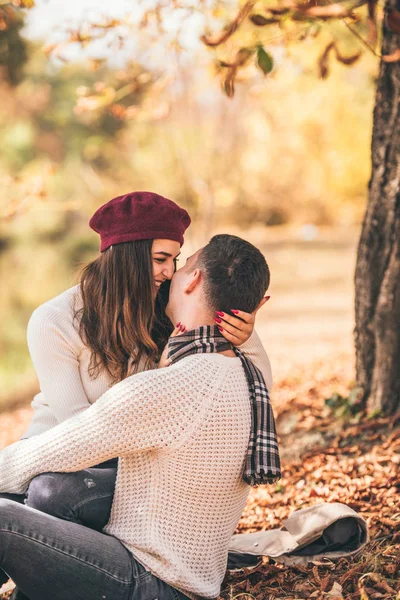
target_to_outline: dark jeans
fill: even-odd
[[[26,497],[22,495],[0,494],[0,568],[0,586],[11,577],[19,589],[32,600],[51,597],[55,600],[67,598],[73,599],[130,598],[145,600],[182,599],[186,597],[146,571],[116,538],[100,533],[109,520],[117,470],[117,459],[74,473],[43,473],[31,481]],[[123,572],[123,583],[111,574],[120,570],[116,566],[123,563],[120,557],[124,552],[128,554],[133,567]],[[6,555],[3,550],[4,528],[9,537],[16,540],[12,551]],[[105,593],[109,584],[103,589],[104,577],[118,580],[117,586],[109,596]],[[19,515],[17,520],[10,519],[6,523],[3,506],[12,513],[11,517]],[[74,565],[78,561],[83,562],[79,570]],[[70,535],[70,544],[66,546],[64,542]],[[37,587],[37,578],[41,578],[41,585]],[[89,570],[92,576],[82,574]],[[82,576],[75,576],[81,570]]]
[[[0,502],[0,565],[16,584],[20,591],[31,600],[42,600],[46,599],[59,600],[183,600],[185,596],[147,571],[116,538],[75,523],[56,518],[11,500],[2,498]]]
[[[109,519],[114,492],[118,464],[117,459],[113,459],[82,471],[71,473],[44,473],[32,479],[26,495],[6,494],[0,494],[0,498],[9,499],[36,509],[47,514],[61,519],[78,523],[99,531],[106,525]],[[8,580],[8,575],[0,568],[0,586]]]

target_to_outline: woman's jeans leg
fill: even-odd
[[[143,567],[115,537],[104,534],[81,525],[56,518],[15,502],[5,499],[0,499],[0,567],[6,571],[22,592],[32,600],[42,600],[47,597],[56,600],[115,600],[180,600],[186,597],[153,575]]]
[[[117,467],[101,467],[97,466],[73,473],[46,473],[39,475],[32,479],[27,492],[26,505],[53,516],[89,527],[98,531],[102,530],[109,520],[114,491],[117,472]]]
[[[0,499],[8,499],[24,505],[25,495],[2,493],[4,494],[0,494]],[[0,571],[0,587],[1,589],[2,585],[8,581],[9,577],[1,568]]]
[[[34,478],[31,482],[26,495],[3,494],[3,497],[25,504],[47,514],[66,520],[78,523],[99,531],[106,525],[109,519],[114,492],[117,471],[118,459],[113,459],[79,472],[69,473],[45,473]],[[9,579],[8,575],[0,568],[0,587]],[[22,600],[25,596],[15,590],[15,597]]]

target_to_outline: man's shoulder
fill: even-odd
[[[199,353],[197,354],[192,354],[175,362],[167,367],[145,371],[132,376],[137,383],[144,382],[153,383],[161,387],[172,382],[177,387],[186,389],[188,391],[197,389],[203,384],[208,386],[213,382],[218,383],[219,380],[223,381],[228,371],[232,369],[242,373],[242,367],[239,359],[225,357],[219,354],[213,353]]]

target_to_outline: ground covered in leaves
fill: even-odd
[[[274,406],[281,443],[283,476],[278,485],[261,487],[252,491],[237,531],[243,534],[281,526],[284,519],[294,510],[320,502],[343,502],[360,512],[368,522],[371,540],[359,556],[350,560],[343,558],[336,562],[322,561],[303,567],[287,567],[266,559],[256,569],[227,574],[223,584],[220,600],[296,600],[312,598],[318,600],[400,600],[400,474],[400,413],[389,419],[377,415],[371,418],[357,411],[357,394],[349,394],[349,367],[339,361],[334,365],[314,365],[277,383],[274,393]],[[5,446],[19,437],[30,418],[30,408],[22,407],[1,415],[0,434],[0,447]],[[0,599],[9,598],[9,592],[0,595]]]
[[[252,491],[237,532],[244,533],[279,527],[292,511],[320,502],[343,502],[359,512],[368,522],[371,541],[359,556],[350,560],[343,558],[336,562],[320,562],[303,567],[287,567],[266,559],[257,569],[226,575],[221,596],[225,600],[275,600],[284,599],[349,600],[400,599],[400,436],[400,413],[391,418],[368,418],[357,410],[357,398],[351,396],[342,379],[343,373],[329,374],[327,366],[321,366],[314,374],[304,373],[301,381],[294,379],[281,381],[276,392],[275,411],[278,421],[283,460],[283,477],[277,486],[265,486]]]

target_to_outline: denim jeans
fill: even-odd
[[[29,486],[25,503],[26,505],[56,517],[84,525],[98,531],[102,530],[109,520],[115,487],[117,471],[117,466],[95,466],[81,471],[70,473],[44,473],[33,478]]]
[[[137,561],[118,539],[78,524],[53,517],[37,510],[9,499],[1,498],[0,503],[0,566],[12,579],[20,590],[31,600],[142,600],[183,600],[187,597],[156,577]]]
[[[109,519],[114,492],[117,469],[117,459],[113,459],[90,468],[75,473],[44,473],[32,479],[26,495],[8,494],[0,494],[0,498],[8,499],[29,506],[47,514],[83,525],[99,531],[106,525]],[[0,586],[8,580],[8,576],[0,567]]]

